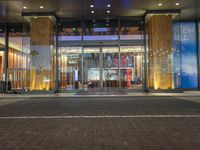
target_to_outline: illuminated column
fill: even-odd
[[[50,90],[52,87],[52,83],[53,77],[52,73],[53,71],[52,54],[54,42],[54,23],[52,19],[48,17],[39,17],[35,18],[31,17],[30,20],[30,71],[30,90]]]
[[[173,40],[172,15],[154,15],[149,19],[148,24],[148,31],[149,61],[149,81],[148,79],[149,84],[149,88],[158,89],[174,89],[173,64]]]

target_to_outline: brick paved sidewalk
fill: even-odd
[[[119,97],[111,98],[67,98],[69,99],[64,98],[30,98],[10,103],[5,103],[0,106],[0,150],[199,150],[200,144],[200,103],[194,98],[156,97],[142,97],[134,98],[128,97],[125,99]],[[71,118],[59,118],[59,116],[71,116]],[[134,116],[132,117],[122,118],[121,115],[128,116]],[[84,118],[84,116],[94,116],[90,118]],[[45,118],[35,118],[33,116],[43,117]],[[196,117],[190,117],[190,115],[196,115]],[[120,116],[116,118],[111,116]],[[5,115],[9,118],[4,118]],[[21,116],[23,118],[16,118]],[[175,115],[181,115],[178,117]],[[104,117],[106,115],[109,117]]]

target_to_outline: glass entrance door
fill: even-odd
[[[91,91],[117,91],[119,88],[119,48],[117,47],[104,47],[98,46],[100,47],[85,47],[83,50],[83,70],[84,86],[84,90]]]
[[[69,91],[80,90],[90,91],[97,92],[95,91],[113,92],[121,90],[125,91],[130,90],[142,90],[143,86],[144,56],[143,51],[141,47],[133,46],[120,46],[122,47],[114,46],[89,46],[87,47],[65,47],[61,49],[61,53],[59,61],[60,71],[60,89]]]
[[[89,91],[100,91],[101,87],[101,78],[102,78],[100,73],[101,69],[100,60],[101,57],[100,52],[100,48],[98,47],[84,47],[83,52],[83,80],[84,90]]]
[[[119,48],[117,47],[103,47],[101,48],[102,52],[102,60],[103,64],[102,68],[103,84],[103,91],[118,91],[120,86],[119,85],[120,82],[119,77]]]

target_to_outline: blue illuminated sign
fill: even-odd
[[[188,89],[193,88],[197,88],[198,86],[198,82],[197,63],[197,52],[196,33],[196,26],[195,22],[183,22],[180,24],[181,30],[181,49],[182,67],[182,88]]]

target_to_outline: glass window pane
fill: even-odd
[[[103,47],[102,50],[103,58],[102,62],[103,60],[103,86],[105,91],[111,90],[118,90],[119,86],[119,48],[117,47]]]
[[[4,24],[0,24],[0,48],[5,48],[5,25]]]
[[[83,39],[86,40],[118,40],[118,25],[117,20],[86,20],[88,21],[84,21],[84,35]]]
[[[83,70],[84,86],[84,90],[97,91],[101,90],[100,89],[100,57],[100,49],[97,47],[85,47],[83,51]]]
[[[26,64],[25,60],[27,56],[27,55],[23,53],[22,48],[22,35],[23,37],[22,30],[22,24],[18,24],[14,23],[13,24],[9,24],[9,46],[8,63],[8,79],[10,83],[11,81],[11,89],[14,90],[18,90],[23,88],[23,82],[25,75],[24,77],[26,70]]]
[[[123,40],[142,40],[143,36],[142,38],[143,29],[142,26],[142,22],[137,20],[120,20],[120,39]]]
[[[60,68],[59,72],[60,80],[60,88],[66,90],[75,90],[82,89],[82,47],[61,47],[60,50],[59,68]]]
[[[60,37],[59,38],[60,41],[77,41],[82,40],[82,36],[81,21],[63,21],[58,24],[59,34]]]
[[[144,50],[143,46],[121,46],[120,49],[120,54],[121,60],[120,64],[121,78],[121,82],[122,88],[127,89],[142,89],[143,85],[144,64]]]

